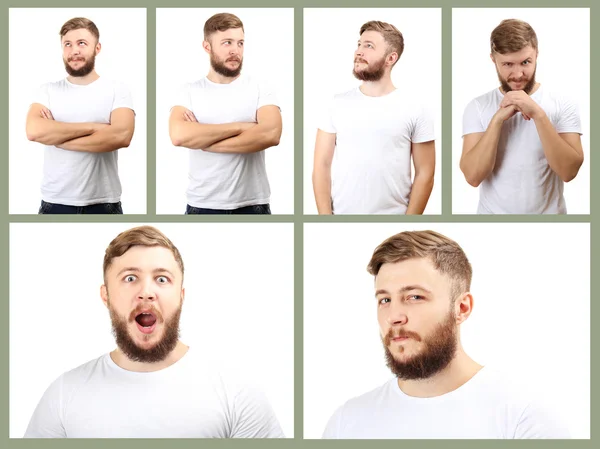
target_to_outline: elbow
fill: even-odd
[[[26,135],[28,140],[32,142],[38,142],[40,137],[40,135],[32,130],[28,128],[27,130],[26,128]]]
[[[566,183],[567,183],[573,180],[577,175],[582,165],[584,160],[583,156],[580,156],[577,161],[573,164],[572,168],[561,176],[562,181]]]
[[[461,159],[460,168],[468,184],[475,188],[479,186],[481,184],[482,180],[481,178],[474,176],[475,175],[468,170],[467,170]]]
[[[183,142],[181,138],[178,136],[172,133],[170,135],[170,139],[173,146],[179,147],[182,146]]]
[[[279,145],[282,132],[281,128],[276,128],[268,131],[265,137],[265,138],[267,145],[270,147],[278,146]]]

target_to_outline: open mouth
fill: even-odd
[[[153,332],[156,326],[157,318],[153,313],[149,312],[143,312],[134,317],[138,328],[142,333],[149,334]]]

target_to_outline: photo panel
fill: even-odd
[[[446,223],[394,224],[372,223],[318,224],[304,224],[304,438],[485,438],[590,438],[590,226],[586,223],[479,223]],[[458,243],[472,267],[470,315],[457,322],[463,351],[483,369],[449,392],[426,390],[440,383],[439,367],[448,366],[440,362],[449,351],[443,346],[451,334],[440,332],[452,285],[451,279],[462,279],[460,271],[467,272],[449,245],[432,236],[411,240],[419,252],[430,246],[439,249],[440,271],[450,265],[454,278],[441,274],[429,260],[414,258],[397,263],[380,261],[377,279],[366,271],[375,250],[385,240],[401,232],[432,230]],[[395,372],[415,381],[400,384],[388,368],[381,336],[390,329],[407,330],[406,359],[394,352],[394,360],[407,363]],[[410,240],[396,244],[397,253],[385,251],[390,260],[396,260],[394,254],[409,254]],[[453,359],[449,363],[469,369],[469,363]],[[500,409],[492,408],[501,392]],[[422,391],[403,392],[420,384]],[[482,403],[473,398],[474,393],[486,400]]]
[[[318,214],[313,187],[313,171],[317,130],[323,128],[329,135],[334,134],[336,144],[329,170],[333,213],[368,214],[390,214],[405,213],[410,188],[415,179],[414,150],[411,157],[411,144],[434,140],[435,150],[434,186],[424,210],[424,214],[441,214],[441,8],[304,8],[304,159],[304,175],[303,180],[304,214]],[[369,21],[380,21],[394,26],[402,35],[404,49],[391,71],[391,80],[395,89],[386,95],[366,96],[359,88],[361,81],[353,76],[353,68],[361,27]],[[373,50],[376,57],[357,55],[363,60],[370,59],[366,70],[374,70],[379,67],[379,46]]]
[[[52,425],[41,418],[29,425],[45,391],[60,377],[65,398],[59,412],[62,436],[72,437],[195,438],[218,437],[281,437],[294,437],[294,276],[293,225],[286,223],[200,224],[164,223],[150,224],[172,241],[180,253],[184,269],[183,281],[184,295],[180,318],[180,339],[190,350],[172,365],[149,374],[122,367],[113,355],[107,360],[106,354],[116,348],[115,334],[111,335],[112,319],[103,300],[101,285],[106,285],[109,303],[119,316],[129,316],[128,333],[137,345],[146,349],[129,314],[141,304],[154,307],[170,325],[175,302],[169,289],[181,286],[174,254],[164,247],[143,247],[139,236],[122,237],[108,254],[124,254],[111,259],[103,279],[103,260],[110,243],[122,232],[147,224],[114,223],[18,223],[10,226],[10,438],[21,438],[28,430],[32,435],[54,431]],[[32,282],[45,288],[42,294],[31,291]],[[83,364],[87,363],[88,378],[80,379]],[[117,347],[131,349],[123,338]],[[167,252],[167,259],[158,257],[155,251]],[[91,405],[81,404],[88,394]],[[154,242],[151,232],[146,243]],[[68,388],[79,384],[79,391]],[[117,418],[122,424],[110,425]],[[107,400],[113,404],[105,410]]]
[[[591,158],[590,135],[590,8],[452,8],[452,214],[499,213],[534,214],[547,213],[590,214],[590,162]],[[544,110],[556,132],[563,136],[567,133],[579,134],[583,153],[583,162],[574,178],[568,181],[575,174],[563,169],[571,164],[568,159],[555,159],[551,163],[554,145],[541,146],[539,121],[525,119],[520,111],[503,123],[493,171],[486,177],[472,175],[470,184],[460,165],[464,139],[462,135],[489,129],[490,117],[499,109],[496,104],[504,98],[500,90],[499,75],[510,81],[524,80],[524,85],[512,84],[512,90],[525,90],[527,80],[535,79],[540,85],[530,92],[531,99]],[[524,74],[514,72],[510,58],[520,56],[519,52],[508,52],[495,64],[491,57],[491,32],[506,19],[515,19],[526,22],[534,30],[538,45],[537,59],[519,61]],[[518,36],[526,31],[511,31],[512,43],[501,34],[498,42],[521,46]],[[562,154],[571,154],[569,148],[562,148]],[[504,64],[501,75],[497,68]]]
[[[229,209],[245,206],[249,199],[234,192],[253,190],[258,178],[268,180],[268,186],[261,186],[262,199],[270,204],[271,214],[294,214],[294,208],[294,23],[294,8],[157,8],[156,17],[156,133],[157,151],[156,192],[158,214],[183,214],[186,210],[186,202],[198,201],[198,208]],[[194,114],[206,116],[197,120],[202,124],[218,124],[257,121],[253,118],[239,112],[240,108],[251,108],[253,114],[261,106],[265,92],[269,93],[268,105],[276,101],[281,113],[282,131],[279,144],[253,154],[242,154],[247,158],[265,156],[266,175],[262,173],[263,162],[252,169],[252,183],[242,189],[240,172],[243,162],[227,162],[239,154],[218,154],[200,149],[190,150],[183,146],[176,147],[170,136],[169,125],[171,109],[179,104],[183,95],[190,95],[187,86],[204,81],[221,91],[213,97],[214,109],[224,113],[218,116],[199,109],[209,101],[204,89],[192,99]],[[234,14],[242,22],[244,39],[241,75],[231,85],[221,84],[217,85],[205,79],[211,66],[211,57],[203,47],[205,23],[213,16],[222,13]],[[250,100],[246,93],[229,98],[229,88],[239,82],[259,83],[259,99]],[[200,161],[195,152],[202,152],[206,156]],[[222,196],[231,189],[234,193]]]
[[[10,8],[9,13],[9,214],[57,213],[57,208],[41,207],[41,202],[77,207],[120,202],[124,214],[146,214],[146,52],[147,39],[146,8]],[[77,54],[59,34],[64,24],[75,18],[90,19],[99,31],[99,51],[94,58],[92,34],[89,42],[78,41],[81,54]],[[29,106],[43,102],[53,116],[46,119],[69,124],[76,129],[62,127],[57,130],[41,127],[26,129]],[[92,63],[99,78],[92,82],[82,81],[80,72],[75,79],[67,75],[64,58],[76,69],[82,69],[80,60],[85,58],[85,65]],[[134,110],[134,128],[132,138],[120,137],[131,132],[130,111],[124,120],[113,111]],[[115,209],[108,206],[101,213],[115,213]],[[26,50],[35,48],[35,58]],[[123,121],[125,129],[111,129],[121,125]],[[90,213],[100,213],[95,209]]]

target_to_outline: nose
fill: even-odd
[[[154,287],[153,280],[151,279],[147,279],[140,283],[140,288],[137,295],[138,299],[143,301],[152,300],[156,300],[156,295]]]
[[[406,312],[404,308],[400,303],[402,301],[392,301],[391,306],[389,309],[389,313],[387,318],[387,322],[389,326],[398,325],[403,325],[407,323],[408,319]]]
[[[354,53],[356,55],[354,56],[362,57],[364,53],[361,48],[360,46],[359,46]]]

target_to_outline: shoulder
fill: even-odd
[[[353,420],[353,418],[362,417],[369,414],[377,408],[384,400],[392,395],[394,386],[397,385],[396,379],[390,379],[390,380],[374,389],[363,394],[352,398],[345,402],[338,410],[340,418]]]
[[[71,387],[75,388],[89,381],[96,373],[101,372],[103,366],[106,361],[106,357],[110,357],[107,353],[97,358],[89,361],[71,370],[64,373],[61,377],[65,387]]]
[[[359,97],[359,89],[358,87],[335,94],[333,97],[333,101],[346,101],[350,100],[350,101]]]
[[[494,89],[476,97],[471,100],[467,105],[466,109],[473,108],[479,111],[481,111],[487,108],[492,107],[495,111],[500,101],[500,97],[499,92],[497,88]]]

